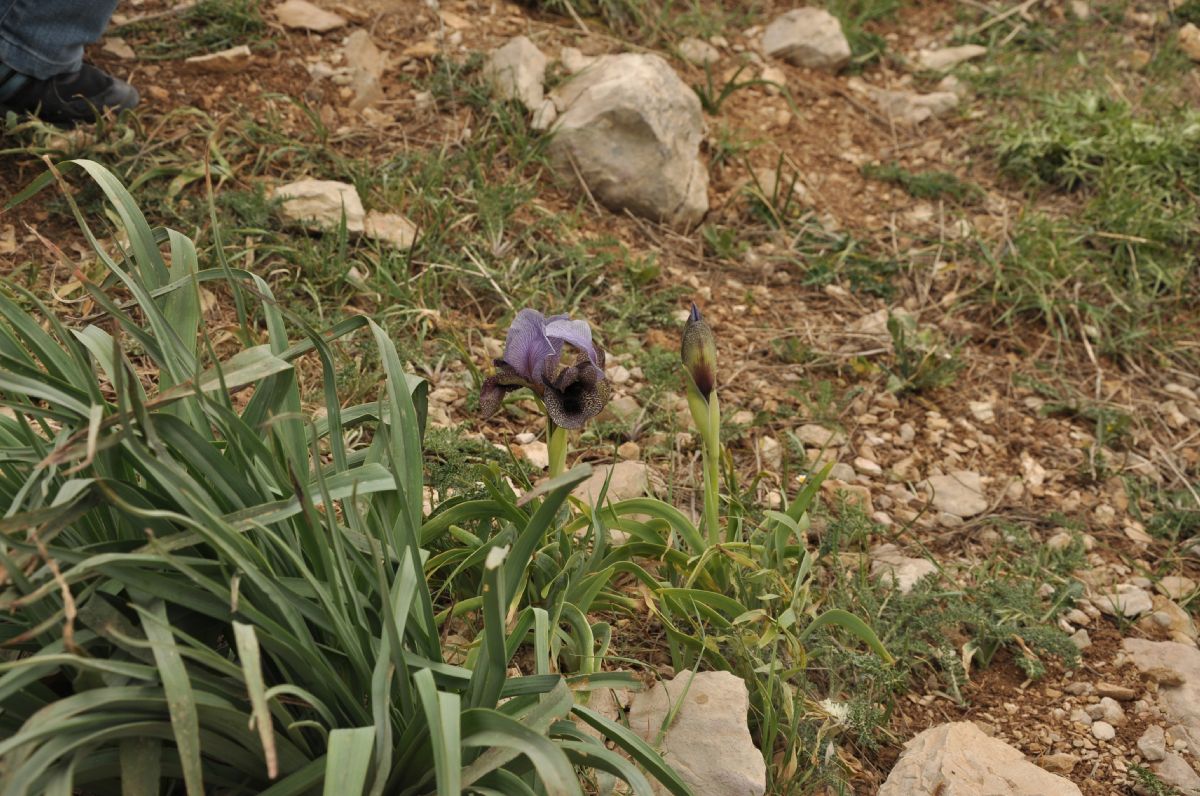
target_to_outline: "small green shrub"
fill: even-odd
[[[892,365],[884,367],[888,373],[887,390],[894,393],[916,392],[943,387],[951,383],[963,364],[957,359],[955,349],[945,344],[934,328],[920,327],[912,315],[888,315],[887,328],[892,341],[893,355]]]

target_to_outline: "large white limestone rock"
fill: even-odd
[[[552,129],[548,152],[558,175],[572,185],[582,181],[591,195],[603,205],[617,212],[626,211],[680,228],[695,226],[708,210],[708,173],[698,154],[704,128],[700,103],[696,95],[660,56],[649,54],[624,54],[599,57],[552,94],[560,113]]]

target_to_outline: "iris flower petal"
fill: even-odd
[[[543,364],[548,357],[557,353],[546,333],[546,320],[540,312],[530,309],[522,309],[517,315],[507,333],[503,360],[514,369],[516,373],[532,384],[541,381]]]
[[[484,418],[494,415],[500,408],[506,395],[525,386],[536,390],[535,385],[521,375],[510,365],[500,358],[494,361],[496,373],[485,380],[481,388],[479,400],[480,408]]]
[[[589,324],[582,320],[571,321],[564,316],[556,316],[548,320],[545,330],[546,335],[552,344],[556,344],[561,354],[561,343],[569,344],[582,354],[586,354],[592,365],[597,365],[597,352],[593,343]]]
[[[595,348],[598,364],[593,364],[587,354],[581,354],[575,364],[562,369],[552,380],[546,381],[543,399],[550,418],[558,426],[569,429],[580,429],[586,422],[600,413],[611,397],[611,384],[605,377],[603,369],[604,353],[602,349]]]

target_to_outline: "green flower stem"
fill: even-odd
[[[552,479],[564,472],[568,447],[568,434],[566,429],[558,426],[547,416],[547,443],[549,458],[549,474]]]
[[[704,524],[709,545],[720,544],[719,504],[720,482],[720,419],[719,400],[714,390],[707,401],[694,386],[689,384],[688,391],[689,408],[702,440]]]

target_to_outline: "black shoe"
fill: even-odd
[[[0,112],[12,111],[24,115],[34,115],[51,124],[70,127],[80,123],[95,122],[98,114],[109,109],[119,111],[134,108],[139,102],[138,92],[131,85],[89,64],[83,64],[79,70],[45,79],[37,79],[14,73],[0,66],[0,73],[9,72],[8,77],[0,83]]]

